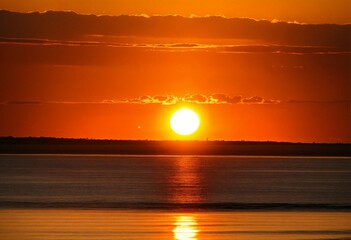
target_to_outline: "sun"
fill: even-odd
[[[170,120],[170,125],[173,131],[178,134],[184,136],[189,135],[195,132],[198,128],[200,124],[200,120],[197,114],[193,111],[189,109],[183,109],[179,110],[173,114]]]

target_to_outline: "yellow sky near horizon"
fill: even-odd
[[[190,1],[186,0],[168,0],[164,1],[152,0],[147,1],[139,0],[101,0],[97,1],[93,0],[48,0],[44,1],[40,0],[0,0],[0,8],[15,11],[24,12],[53,10],[74,11],[78,13],[88,14],[107,15],[136,14],[160,15],[177,14],[185,16],[190,16],[193,14],[200,16],[211,15],[222,15],[228,17],[246,17],[258,19],[266,19],[271,20],[276,19],[286,21],[296,21],[306,23],[336,23],[340,24],[351,23],[351,1],[347,0],[336,0],[332,1],[328,0],[287,0],[283,1],[273,0],[210,0],[205,2],[198,0],[194,0]]]

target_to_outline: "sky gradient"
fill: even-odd
[[[0,1],[0,8],[16,11],[72,10],[79,13],[90,13],[86,15],[69,12],[20,13],[0,10],[0,116],[0,136],[41,136],[87,138],[134,139],[258,140],[263,141],[320,142],[351,142],[350,50],[351,34],[350,15],[345,11],[348,1],[323,1],[283,1],[265,1],[276,5],[268,11],[264,1],[238,1],[235,7],[225,1],[211,1],[202,6],[194,1],[187,5],[179,1],[174,9],[171,2],[162,4],[152,2],[147,7],[135,0],[129,3],[120,0],[114,6],[111,1],[101,1],[95,6],[91,1],[50,1],[38,1]],[[188,106],[199,114],[201,121],[200,128],[195,134],[185,138],[174,135],[169,126],[169,119],[175,110]],[[135,16],[127,14],[177,14],[185,16]],[[126,16],[97,16],[103,7],[109,10],[105,14]],[[198,15],[189,17],[192,4],[197,6],[192,13]],[[325,23],[332,24],[302,24],[296,22]],[[320,5],[316,13],[316,2]],[[204,15],[225,15],[225,17]],[[287,23],[276,19],[294,22]]]

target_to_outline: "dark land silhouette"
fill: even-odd
[[[351,144],[347,144],[337,143],[333,144],[317,143],[299,143],[277,142],[228,141],[162,141],[140,140],[103,140],[81,139],[47,138],[42,137],[38,138],[30,137],[24,138],[4,137],[0,137],[0,153],[5,154],[118,154],[173,155],[256,155],[287,156],[351,156]]]

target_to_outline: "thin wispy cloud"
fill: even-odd
[[[9,102],[5,102],[1,103],[3,104],[12,105],[10,104],[17,105],[32,105],[37,104],[41,104],[44,102],[36,101],[7,101]]]
[[[120,43],[92,41],[63,41],[44,39],[32,39],[10,38],[0,38],[0,44],[11,44],[28,45],[51,46],[87,47],[96,47],[101,46],[105,47],[126,48],[143,48],[155,51],[201,51],[223,53],[270,53],[293,54],[340,54],[351,53],[351,50],[346,48],[328,47],[298,46],[276,45],[224,45],[208,44],[186,43],[156,44],[144,44]]]
[[[333,103],[338,104],[342,103],[341,104],[345,103],[350,104],[351,102],[351,100],[331,100],[327,101],[319,100],[300,100],[292,99],[287,101],[286,102],[286,103],[301,104],[310,103],[314,104],[312,103]]]

